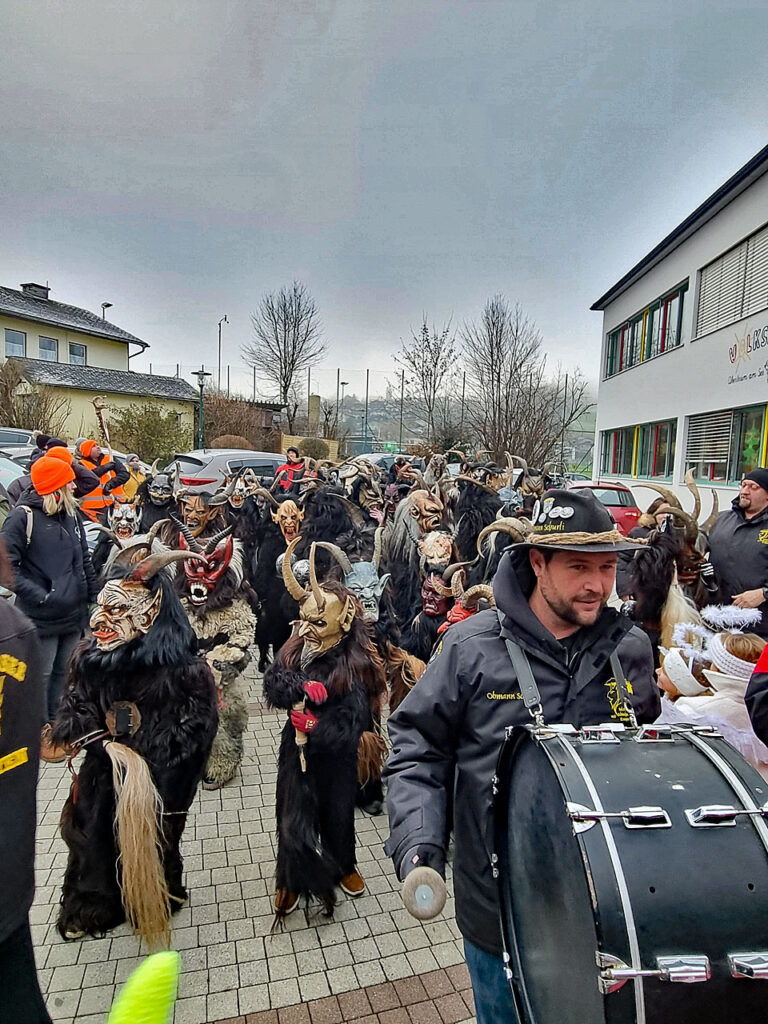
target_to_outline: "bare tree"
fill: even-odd
[[[467,369],[467,419],[481,445],[492,452],[500,462],[505,450],[522,456],[533,466],[559,457],[564,433],[590,407],[587,382],[579,370],[569,373],[567,389],[564,374],[559,369],[554,379],[547,377],[541,334],[519,305],[510,306],[504,296],[497,295],[487,301],[479,322],[467,323],[461,332]]]
[[[434,324],[431,329],[424,314],[419,333],[411,332],[411,340],[407,342],[401,340],[400,352],[395,357],[396,362],[404,369],[409,383],[409,395],[416,400],[423,410],[428,445],[435,445],[436,421],[436,412],[439,400],[446,392],[456,373],[457,350],[450,322],[438,333]]]
[[[11,359],[7,361],[0,370],[0,422],[9,427],[46,432],[53,436],[62,436],[71,411],[71,403],[67,398],[48,386],[39,385],[25,379],[22,364]]]
[[[264,294],[256,311],[251,314],[253,336],[252,341],[242,347],[242,355],[247,364],[256,368],[257,373],[276,386],[279,401],[286,405],[289,432],[293,433],[293,422],[298,408],[299,380],[304,371],[319,360],[326,350],[321,338],[322,330],[316,305],[305,286],[300,281],[294,281],[290,287],[283,286],[280,291]]]

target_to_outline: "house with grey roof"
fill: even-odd
[[[130,359],[149,347],[148,343],[107,320],[105,303],[100,314],[51,299],[49,287],[30,282],[21,285],[19,290],[0,286],[0,362],[13,361],[27,387],[44,386],[65,399],[69,410],[65,430],[72,439],[78,436],[99,436],[93,401],[96,396],[104,397],[110,408],[117,410],[140,402],[160,405],[163,411],[175,413],[180,424],[188,429],[191,444],[198,391],[184,379],[133,372],[130,368]]]

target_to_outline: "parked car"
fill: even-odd
[[[637,526],[641,513],[630,488],[618,481],[585,481],[578,480],[568,483],[568,489],[590,489],[598,500],[606,507],[616,523],[618,529],[625,536],[629,534],[630,530]]]
[[[244,449],[200,449],[177,455],[166,467],[165,472],[172,472],[177,462],[180,470],[179,480],[180,485],[191,489],[193,493],[201,490],[214,491],[223,484],[226,475],[246,467],[252,468],[257,477],[274,477],[276,470],[286,462],[286,457],[278,453],[261,452]]]
[[[0,450],[9,457],[16,458],[28,458],[36,447],[34,439],[35,432],[19,428],[0,427]]]
[[[25,474],[25,469],[21,467],[18,463],[11,459],[4,453],[0,453],[0,484],[6,489],[11,482]]]
[[[399,457],[398,453],[392,453],[381,452],[377,453],[366,453],[354,456],[354,458],[365,459],[385,472],[387,474],[395,461],[395,459]],[[425,470],[425,460],[421,457],[404,455],[411,463],[413,467],[423,473]]]

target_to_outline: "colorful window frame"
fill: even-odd
[[[682,342],[682,323],[685,293],[688,289],[688,280],[648,305],[645,309],[635,314],[608,334],[604,372],[605,379],[680,346]]]

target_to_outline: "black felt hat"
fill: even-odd
[[[532,514],[533,531],[524,542],[512,546],[516,548],[537,548],[541,549],[589,552],[597,552],[637,550],[641,542],[628,539],[619,532],[611,515],[587,487],[573,490],[552,489],[546,492],[535,504]]]

